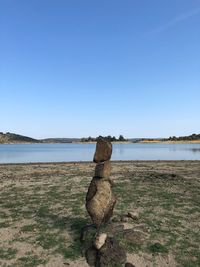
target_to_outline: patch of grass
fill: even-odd
[[[82,208],[81,210],[80,204],[76,203],[73,203],[72,206],[72,211],[74,215],[80,215],[82,212]]]
[[[0,228],[5,228],[9,227],[10,223],[9,225],[9,222],[3,221],[5,222],[0,222]]]
[[[159,253],[168,253],[168,248],[165,246],[157,242],[156,243],[149,245],[148,250],[151,251],[149,252],[154,254]]]
[[[16,266],[25,267],[34,267],[40,265],[44,265],[47,261],[46,259],[42,259],[35,255],[29,255],[19,258],[17,262],[19,264]]]
[[[36,241],[38,245],[42,246],[45,250],[54,249],[55,253],[58,253],[69,259],[76,259],[81,256],[81,251],[80,234],[82,227],[86,225],[86,220],[84,219],[74,218],[69,218],[68,221],[68,227],[70,224],[73,235],[73,240],[71,244],[69,246],[68,242],[70,242],[62,235],[63,233],[63,227],[66,227],[66,218],[63,219],[65,220],[55,221],[55,223],[51,226],[57,228],[58,228],[58,232],[54,233],[47,231],[43,230],[37,234]]]
[[[38,185],[34,186],[33,184],[33,191],[34,195],[38,193],[40,191],[41,191],[42,188],[41,185]]]
[[[185,250],[187,251],[182,251],[182,252],[177,258],[176,256],[176,260],[177,260],[179,264],[178,266],[183,267],[199,267],[200,265],[200,258],[199,251],[196,251],[194,254],[194,251],[189,251]]]
[[[166,246],[170,248],[171,247],[175,247],[176,243],[177,243],[178,235],[172,232],[168,233],[168,232],[167,230],[168,239],[166,243]]]
[[[10,248],[6,248],[0,247],[0,259],[10,260],[11,259],[15,258],[16,252],[17,254],[17,249]]]
[[[67,247],[60,244],[57,250],[56,251],[57,253],[62,254],[65,259],[70,259],[74,260],[80,257],[81,255],[81,245],[80,241],[78,241],[73,244]]]
[[[193,233],[189,233],[189,231],[185,231],[187,232],[185,233],[186,237],[191,237],[191,239],[187,238],[181,237],[180,241],[177,246],[177,252],[178,252],[176,256],[177,261],[182,265],[180,266],[185,266],[199,267],[200,265],[200,254],[199,250],[200,238],[200,233],[195,234]],[[191,232],[193,231],[191,230],[190,230]]]
[[[59,245],[59,243],[63,242],[64,238],[62,238],[56,233],[50,233],[44,232],[46,233],[40,233],[36,238],[36,242],[45,249],[55,248],[55,247]]]
[[[22,232],[33,232],[37,226],[37,224],[30,224],[28,225],[24,225],[21,229]]]
[[[11,209],[11,211],[15,209],[17,207],[19,207],[19,203],[16,201],[17,202],[13,201],[9,200],[11,201],[5,203],[3,206],[3,207],[7,209]]]
[[[66,230],[68,225],[68,217],[60,217],[56,216],[53,223],[53,228],[55,228],[61,230]]]
[[[81,229],[86,225],[87,225],[88,222],[87,219],[83,218],[79,217],[81,218],[76,218],[77,217],[73,218],[69,218],[69,223],[70,221],[71,228],[76,236],[77,237],[81,236],[80,235]]]
[[[127,252],[132,253],[136,253],[143,250],[142,245],[137,243],[132,242],[127,240],[123,240],[125,241],[121,242],[122,246],[124,247]]]
[[[37,212],[37,216],[43,218],[48,216],[50,212],[49,209],[50,208],[46,205],[41,205],[38,210]]]
[[[0,218],[3,219],[7,218],[8,216],[5,212],[1,211],[0,212]]]
[[[87,220],[83,218],[70,218],[69,220],[73,234],[73,241],[71,245],[67,246],[66,243],[62,242],[60,242],[56,252],[61,254],[67,259],[76,259],[81,256],[81,252],[82,246],[80,240],[80,234],[83,227],[87,224]]]

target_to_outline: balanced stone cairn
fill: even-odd
[[[112,187],[111,183],[110,176],[111,167],[110,160],[112,153],[112,143],[107,140],[103,138],[99,138],[97,142],[96,149],[93,160],[96,163],[95,174],[89,186],[88,191],[86,197],[86,208],[94,224],[99,228],[102,223],[107,223],[111,217],[113,213],[114,206],[116,202],[116,199],[112,191]]]
[[[112,191],[112,183],[110,179],[110,175],[111,167],[110,160],[112,153],[112,144],[107,139],[100,137],[97,142],[96,149],[93,160],[96,164],[94,176],[89,186],[86,197],[86,208],[92,220],[93,224],[87,225],[82,228],[80,237],[83,247],[83,251],[85,255],[88,265],[94,267],[106,267],[110,266],[114,267],[119,266],[132,267],[136,267],[131,263],[127,262],[127,257],[125,247],[121,244],[120,240],[124,239],[125,243],[142,244],[148,236],[148,230],[143,224],[135,227],[131,227],[131,223],[125,224],[122,222],[137,221],[139,219],[138,212],[129,212],[122,216],[114,218],[110,221],[116,201],[116,199]],[[103,227],[100,226],[105,223],[109,223]]]

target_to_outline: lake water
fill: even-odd
[[[17,163],[40,162],[58,162],[81,161],[92,161],[95,149],[96,144],[0,144],[0,163]],[[134,144],[113,144],[113,152],[111,160],[200,160],[200,144]]]

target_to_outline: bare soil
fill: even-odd
[[[94,174],[95,163],[80,163],[6,164],[0,164],[0,266],[8,267],[29,266],[59,266],[88,266],[82,253],[80,239],[80,229],[91,222],[85,208],[85,198],[88,186]],[[139,217],[136,221],[130,218],[123,224],[128,228],[134,227],[145,233],[145,239],[136,243],[134,240],[121,241],[127,252],[128,261],[138,267],[171,266],[185,266],[196,267],[200,265],[200,161],[120,161],[112,163],[111,179],[113,180],[113,190],[117,198],[114,215],[119,222],[125,213],[138,211]]]

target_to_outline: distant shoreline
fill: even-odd
[[[50,162],[32,162],[6,163],[0,163],[0,168],[6,166],[24,166],[38,166],[38,167],[46,165],[48,166],[50,165],[54,166],[65,165],[95,165],[95,163],[91,160],[89,161],[68,161]],[[172,159],[166,160],[157,160],[154,159],[150,160],[111,160],[111,163],[115,165],[122,164],[129,164],[144,163],[148,164],[155,163],[164,163],[168,164],[173,163],[189,163],[187,162],[195,163],[200,161],[200,160],[178,160],[180,159],[174,160],[170,160]]]
[[[150,141],[146,140],[144,140],[137,143],[143,144],[147,143],[147,144],[149,143],[154,144],[158,143],[165,144],[200,144],[200,140],[187,140],[189,141],[184,140],[176,141],[166,141],[154,140]]]
[[[96,144],[98,137],[96,138],[89,137],[87,138],[53,138],[37,139],[30,137],[17,134],[8,132],[6,133],[0,132],[0,144]],[[152,144],[156,143],[167,144],[199,144],[200,142],[200,134],[194,134],[187,136],[183,136],[177,137],[175,136],[167,138],[126,138],[126,139],[121,135],[117,138],[109,136],[107,136],[103,137],[110,141],[114,144]]]

